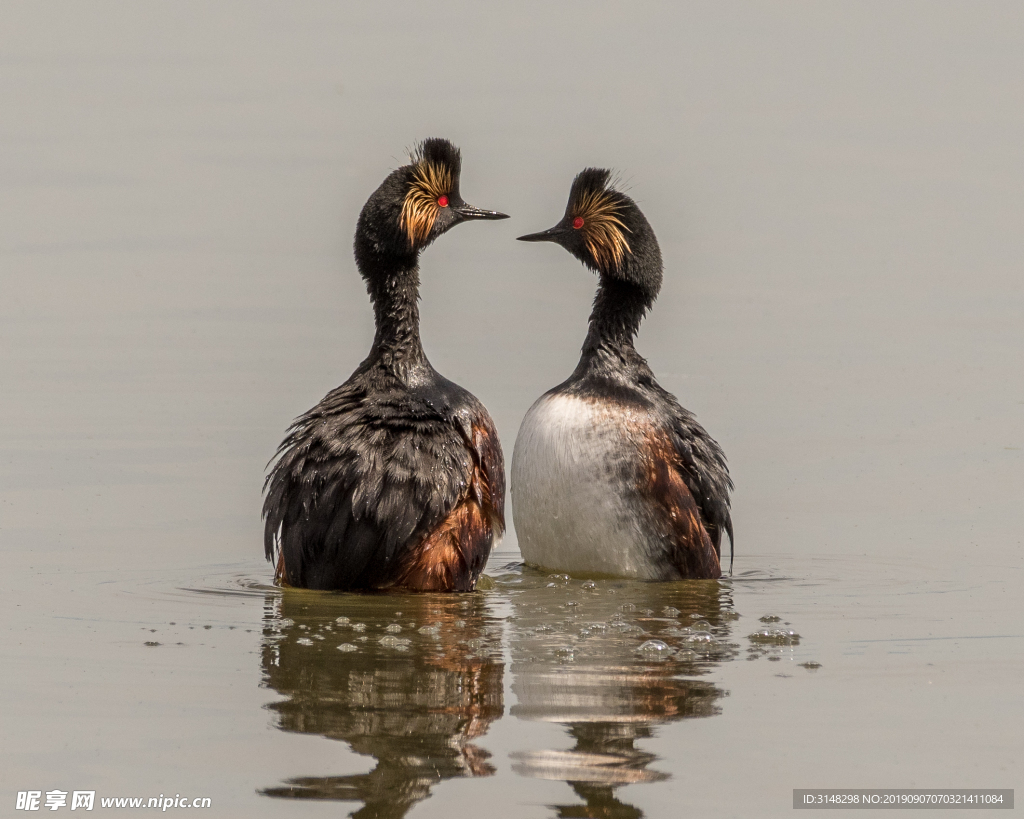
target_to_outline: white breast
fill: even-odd
[[[662,578],[665,568],[657,558],[660,551],[636,492],[642,472],[639,437],[647,420],[631,410],[598,404],[567,395],[553,395],[540,398],[525,416],[515,444],[511,474],[511,492],[515,527],[523,557],[529,563],[575,575],[601,574],[646,579]]]

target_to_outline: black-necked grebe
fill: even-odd
[[[507,218],[505,214],[473,208],[462,199],[459,187],[461,160],[459,149],[445,139],[427,139],[414,152],[411,163],[392,172],[366,202],[358,220],[354,246],[356,262],[373,303],[376,333],[370,353],[349,379],[294,422],[280,448],[265,484],[265,552],[268,560],[277,560],[277,580],[286,585],[316,589],[361,590],[392,588],[439,591],[472,591],[496,538],[504,532],[504,465],[496,430],[487,410],[472,394],[438,374],[426,358],[420,341],[418,301],[420,251],[452,227],[467,220]]]
[[[577,574],[600,574],[644,579],[715,578],[721,576],[720,551],[723,531],[732,539],[729,492],[733,488],[722,449],[672,395],[662,388],[632,343],[642,318],[655,301],[662,283],[662,258],[655,234],[634,200],[610,186],[608,170],[588,168],[575,177],[564,218],[550,230],[519,238],[524,241],[550,241],[561,245],[599,275],[599,285],[580,361],[570,378],[538,399],[523,420],[512,457],[511,486],[514,522],[524,560],[542,567]]]

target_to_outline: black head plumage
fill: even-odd
[[[393,171],[370,197],[362,210],[357,225],[355,248],[356,256],[364,275],[370,275],[383,257],[387,259],[385,266],[393,267],[395,261],[407,260],[412,264],[420,252],[439,236],[461,222],[478,219],[507,219],[505,214],[476,208],[465,202],[460,193],[461,151],[448,139],[430,138],[417,145],[411,153],[410,163]]]
[[[660,290],[662,279],[662,259],[657,239],[648,221],[633,199],[613,186],[611,171],[606,169],[586,168],[577,175],[573,182],[564,216],[554,227],[542,232],[519,237],[523,241],[551,241],[559,244],[590,268],[608,279],[622,281],[637,286],[653,299]]]

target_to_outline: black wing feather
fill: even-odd
[[[692,413],[682,407],[672,395],[655,383],[656,388],[672,419],[671,436],[674,447],[680,459],[680,473],[695,499],[717,554],[721,557],[721,544],[723,531],[728,534],[730,542],[730,571],[732,566],[734,543],[730,506],[730,495],[734,485],[729,473],[725,455],[721,447],[703,428]]]
[[[272,561],[279,549],[284,558],[288,583],[309,588],[355,589],[384,586],[397,574],[406,551],[441,523],[468,492],[474,459],[451,415],[428,396],[418,398],[406,391],[371,395],[352,382],[338,388],[294,423],[279,450],[266,482],[264,543],[267,558]]]

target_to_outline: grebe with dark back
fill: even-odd
[[[579,363],[569,379],[540,397],[524,418],[515,445],[510,476],[514,522],[523,558],[530,564],[578,575],[605,575],[652,580],[720,577],[722,533],[733,537],[730,509],[731,481],[722,449],[687,410],[657,382],[647,362],[637,353],[633,341],[643,317],[653,304],[662,284],[662,259],[655,233],[633,199],[612,187],[608,170],[588,168],[575,177],[563,220],[549,230],[518,238],[528,242],[555,241],[599,275],[599,285]]]
[[[367,201],[358,219],[354,245],[355,260],[373,303],[376,331],[370,353],[349,379],[291,425],[265,482],[265,554],[276,566],[276,580],[284,585],[315,589],[370,590],[393,588],[427,591],[472,591],[495,541],[504,531],[504,464],[495,426],[486,410],[474,395],[435,372],[424,353],[419,334],[419,255],[431,242],[454,226],[469,220],[507,218],[506,214],[470,207],[460,195],[461,152],[449,141],[429,138],[415,150],[410,164],[393,171]]]

